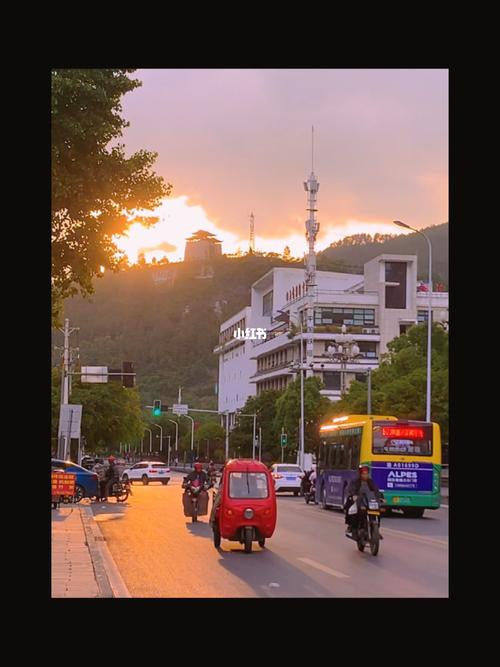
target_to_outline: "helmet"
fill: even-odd
[[[108,457],[108,462],[111,463],[115,461],[115,457],[111,455],[111,456]]]
[[[361,463],[358,467],[359,474],[365,473],[363,472],[369,473],[369,468],[367,465],[363,465]]]
[[[194,466],[194,470],[198,472],[200,472],[201,471],[203,466],[202,465],[200,462],[195,462]]]

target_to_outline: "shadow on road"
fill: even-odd
[[[186,527],[191,534],[196,537],[209,538],[211,539],[213,534],[210,524],[207,522],[200,521],[193,523],[188,519],[186,522]]]
[[[261,597],[335,597],[333,590],[335,584],[332,581],[332,588],[328,589],[318,583],[300,569],[267,548],[261,549],[257,544],[253,544],[253,550],[251,554],[246,554],[242,546],[235,542],[230,542],[223,539],[219,550],[220,558],[219,564],[234,576],[238,577],[247,585],[253,588],[257,595]]]
[[[129,505],[129,502],[122,503],[118,503],[114,500],[110,502],[97,502],[90,505],[91,508],[96,521],[102,521],[114,519],[120,519],[124,517]]]

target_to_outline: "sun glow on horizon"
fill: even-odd
[[[213,233],[222,243],[222,253],[233,254],[239,251],[247,252],[249,243],[248,236],[243,238],[210,219],[202,206],[189,204],[188,196],[182,195],[177,197],[167,199],[152,213],[160,219],[157,223],[148,228],[138,223],[133,223],[125,235],[112,237],[118,248],[125,253],[130,263],[136,263],[140,253],[144,253],[147,263],[154,258],[158,260],[167,257],[169,261],[174,262],[183,260],[186,238],[200,229]],[[398,234],[405,233],[389,222],[367,221],[349,219],[339,224],[322,222],[316,245],[317,251],[324,250],[333,242],[354,234]],[[283,253],[285,246],[289,246],[292,256],[302,258],[307,248],[305,237],[304,221],[297,219],[287,236],[276,237],[256,235],[255,244],[257,251]],[[144,211],[137,214],[151,215],[150,211]]]

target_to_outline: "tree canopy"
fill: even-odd
[[[426,416],[426,388],[427,324],[410,327],[407,333],[395,339],[388,344],[388,353],[384,356],[378,369],[372,372],[372,413],[377,414],[386,414],[409,419],[424,420]],[[448,354],[448,334],[441,326],[434,324],[432,332],[431,416],[432,420],[440,424],[443,442],[447,442],[449,429]],[[351,413],[356,414],[365,414],[367,407],[367,383],[354,381],[343,399],[331,405],[329,414]]]
[[[151,169],[157,154],[141,149],[127,158],[124,145],[116,142],[128,124],[121,116],[121,96],[141,85],[140,81],[129,77],[133,69],[53,69],[52,74],[52,104],[51,113],[52,135],[52,312],[53,322],[58,322],[62,300],[78,292],[87,295],[93,293],[92,278],[102,275],[102,269],[118,269],[122,258],[113,240],[114,234],[122,234],[133,221],[151,225],[156,219],[138,215],[140,211],[155,208],[172,189],[161,177],[153,173]]]

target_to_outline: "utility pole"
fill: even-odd
[[[262,430],[260,426],[259,428],[259,461],[261,461],[262,455]]]
[[[226,424],[225,443],[225,456],[226,462],[229,458],[229,414],[226,410],[225,417],[226,415]]]
[[[175,424],[176,430],[175,448],[175,452],[177,456],[178,450],[178,422],[175,422],[177,421],[170,419],[166,419],[171,422]]]
[[[151,429],[145,428],[145,430],[149,432],[150,436],[150,453],[152,453],[152,431]]]
[[[62,387],[60,406],[69,404],[70,392],[70,355],[69,336],[75,331],[80,329],[77,327],[70,328],[68,317],[64,321],[64,329],[59,329],[64,335],[63,360]],[[69,453],[70,446],[70,441],[68,437],[61,433],[58,450],[58,457],[66,460]]]

